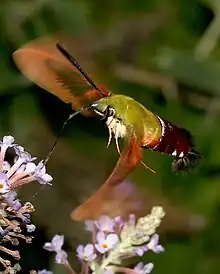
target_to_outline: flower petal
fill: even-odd
[[[158,234],[154,234],[151,238],[151,242],[152,241],[154,245],[157,245],[159,241],[159,235]]]
[[[119,239],[117,235],[115,234],[109,234],[106,239],[106,241],[109,245],[110,246],[112,247],[116,245]]]
[[[92,261],[96,259],[97,255],[94,253],[88,257],[88,261]]]
[[[63,250],[59,250],[56,255],[55,259],[56,263],[60,264],[64,264],[68,263],[67,258],[68,257],[66,252]]]
[[[91,244],[87,244],[84,249],[84,254],[89,257],[92,253],[93,255],[94,250],[94,246]]]
[[[99,231],[96,236],[97,242],[99,243],[104,241],[105,240],[105,236],[104,232],[100,231]]]
[[[99,244],[95,244],[96,249],[102,254],[103,254],[109,250],[107,249],[106,249],[100,245]]]
[[[153,263],[149,263],[145,265],[143,269],[145,274],[147,274],[151,272],[154,266],[154,264]]]
[[[78,254],[78,255],[81,259],[81,255],[83,257],[84,252],[84,248],[83,245],[79,245],[76,250]]]
[[[64,235],[55,235],[52,240],[52,243],[55,248],[56,251],[61,250],[62,246],[64,242]]]
[[[46,242],[43,247],[45,250],[51,251],[55,251],[54,248],[54,247],[50,242]]]
[[[143,262],[140,262],[135,266],[134,271],[137,272],[143,269],[144,265]]]

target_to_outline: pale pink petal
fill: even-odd
[[[115,234],[109,234],[106,239],[107,244],[111,247],[114,246],[115,246],[115,243],[116,245],[119,239],[117,235]]]
[[[77,250],[76,250],[78,254],[81,258],[82,255],[83,257],[84,249],[83,245],[79,245],[77,248]]]
[[[96,244],[95,245],[96,249],[102,254],[106,252],[107,250],[108,252],[108,250],[101,246],[102,245]]]
[[[85,255],[89,257],[94,251],[94,246],[91,244],[87,244],[85,247],[84,251]]]
[[[96,238],[98,243],[105,241],[105,236],[104,232],[100,231],[99,233],[98,231]]]

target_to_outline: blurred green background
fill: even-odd
[[[175,174],[170,171],[171,158],[147,151],[144,154],[144,161],[157,171],[156,176],[140,167],[129,178],[142,189],[153,205],[162,204],[167,214],[167,226],[161,229],[161,240],[167,251],[161,255],[147,254],[143,260],[155,262],[156,266],[152,273],[187,274],[199,274],[220,273],[220,145],[220,129],[219,125],[220,117],[220,0],[146,0],[114,0],[108,1],[90,0],[1,0],[0,8],[0,135],[10,134],[33,155],[41,159],[46,157],[60,128],[70,112],[70,108],[54,96],[44,91],[22,76],[15,66],[11,56],[16,49],[34,38],[63,31],[78,39],[85,39],[85,56],[90,49],[104,82],[115,92],[130,95],[150,109],[170,121],[190,130],[195,138],[197,148],[204,156],[198,169],[182,174]],[[49,254],[41,249],[44,241],[50,240],[53,234],[64,234],[66,238],[66,247],[74,264],[74,246],[89,241],[89,235],[83,231],[83,224],[74,222],[70,219],[71,211],[94,192],[104,181],[117,161],[118,155],[113,144],[106,150],[108,134],[106,127],[98,121],[80,116],[70,122],[48,164],[48,172],[54,176],[53,186],[40,191],[40,186],[36,184],[26,186],[21,192],[22,199],[32,201],[36,207],[34,222],[38,228],[34,245],[22,248],[24,273],[31,269],[51,268],[56,273],[64,273],[61,267],[55,266]],[[146,197],[146,208],[149,201]],[[39,194],[33,198],[37,190]]]

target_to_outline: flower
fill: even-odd
[[[98,231],[96,238],[98,243],[96,244],[95,245],[96,249],[102,254],[107,252],[111,249],[114,248],[117,243],[118,243],[119,239],[117,235],[113,233],[106,236],[104,232],[100,231],[99,233]]]
[[[62,250],[62,248],[64,241],[64,235],[55,235],[52,240],[51,242],[46,242],[43,247],[45,250],[57,252],[61,250]]]
[[[91,220],[86,220],[85,223],[85,230],[92,232],[94,231],[95,222]]]
[[[52,251],[56,252],[56,256],[55,259],[56,263],[61,264],[67,264],[68,262],[67,258],[67,254],[62,248],[64,241],[64,236],[62,235],[55,235],[52,240],[51,242],[46,242],[43,247],[45,250]]]
[[[9,147],[15,146],[15,144],[13,144],[14,140],[14,137],[9,135],[10,136],[4,136],[2,141],[0,141],[0,146],[5,148],[7,149]]]
[[[147,251],[147,247],[145,246],[140,246],[142,247],[138,247],[134,250],[134,254],[140,256],[140,257],[144,255],[143,254]]]
[[[114,220],[115,224],[120,225],[124,223],[122,218],[119,216],[115,217]]]
[[[44,164],[43,165],[43,161],[40,161],[38,165],[36,167],[33,173],[33,175],[40,184],[48,184],[53,180],[52,176],[46,173],[46,168]]]
[[[20,157],[18,158],[22,158],[26,163],[31,162],[37,159],[36,157],[32,157],[29,153],[24,150],[24,147],[17,145],[14,146],[14,147],[16,154]]]
[[[45,269],[38,271],[37,274],[53,274],[53,272],[51,271],[49,271]]]
[[[84,247],[81,245],[80,244],[77,248],[77,256],[81,259],[85,260],[86,261],[93,261],[97,256],[94,252],[94,246],[92,244],[88,244]]]
[[[31,233],[35,231],[36,227],[35,225],[31,224],[30,225],[26,225],[27,231],[29,233]]]
[[[105,232],[114,232],[114,228],[115,224],[114,219],[112,219],[105,215],[104,215],[100,217],[99,220],[95,222],[96,225],[99,230]]]
[[[149,263],[145,265],[141,262],[139,263],[135,266],[134,271],[133,273],[136,274],[149,274],[152,270],[154,266],[152,263]]]
[[[21,202],[20,202],[18,198],[17,200],[17,194],[16,192],[11,190],[11,191],[5,194],[4,196],[4,200],[7,201],[8,204],[16,211],[18,211],[22,206]]]
[[[27,224],[31,222],[30,214],[26,213],[22,214],[20,216],[22,220],[25,224]]]
[[[0,194],[5,194],[9,192],[10,191],[10,187],[8,177],[6,174],[2,173],[0,173]]]
[[[56,255],[55,260],[57,264],[67,264],[68,262],[67,257],[68,257],[67,253],[63,250],[58,250]]]
[[[151,250],[156,253],[160,253],[164,251],[164,248],[160,245],[158,245],[159,241],[159,236],[158,234],[154,234],[151,238],[150,242],[146,245],[146,251],[149,250]]]

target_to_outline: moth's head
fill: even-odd
[[[109,102],[108,98],[103,98],[95,102],[91,105],[91,108],[93,111],[104,119],[104,118],[108,118],[109,116],[113,116],[115,114],[115,110],[114,109],[109,103]]]

